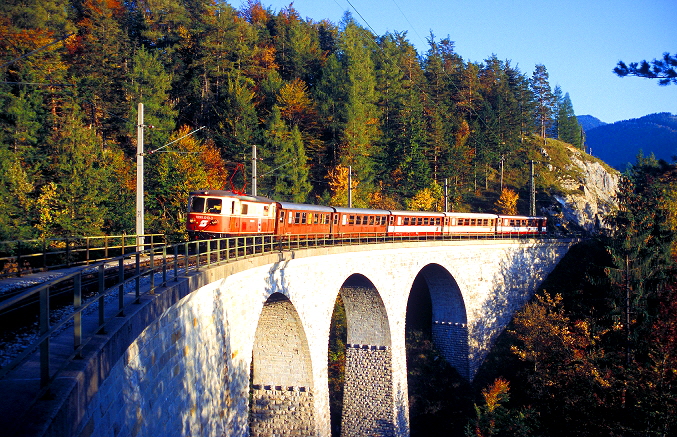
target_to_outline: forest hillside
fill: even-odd
[[[374,34],[346,14],[340,23],[302,18],[292,6],[277,12],[253,0],[238,9],[221,0],[178,0],[127,2],[119,0],[11,0],[0,3],[0,190],[7,204],[0,215],[0,240],[134,232],[138,103],[144,104],[144,126],[146,231],[170,234],[181,239],[188,191],[245,186],[252,145],[258,147],[258,193],[278,200],[346,205],[348,167],[353,171],[353,206],[398,209],[441,209],[444,181],[448,184],[451,209],[463,211],[493,211],[504,188],[519,195],[519,213],[527,213],[529,161],[550,165],[540,151],[547,137],[582,147],[581,131],[568,93],[550,86],[546,66],[537,64],[532,72],[522,72],[508,61],[489,56],[482,62],[468,62],[454,51],[454,42],[430,35],[428,51],[419,54],[403,33]],[[559,188],[542,177],[536,181],[539,195]]]

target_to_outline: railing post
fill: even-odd
[[[136,252],[135,257],[135,303],[140,303],[140,252]]]
[[[195,266],[196,271],[199,271],[199,265],[200,261],[199,259],[200,255],[200,251],[199,240],[198,240],[195,242],[196,248],[195,247],[196,253],[196,268]]]
[[[73,300],[74,316],[74,350],[77,350],[76,358],[82,358],[81,352],[78,350],[82,342],[82,314],[79,309],[82,304],[82,289],[81,285],[82,281],[82,272],[79,272],[74,278],[74,296]]]
[[[21,241],[17,239],[17,255],[16,259],[17,265],[17,277],[21,277]]]
[[[231,238],[227,238],[226,241],[226,261],[229,262],[230,258],[230,244]]]
[[[118,280],[119,284],[118,289],[118,307],[119,311],[118,316],[123,318],[124,314],[124,285],[125,281],[124,272],[124,257],[120,257],[118,263]]]
[[[162,250],[162,287],[166,287],[167,279],[167,248],[166,244],[164,244]]]
[[[46,337],[40,344],[40,387],[46,387],[49,382],[50,376],[50,338]],[[47,286],[40,290],[40,294],[39,333],[42,336],[49,332],[50,325],[49,316],[49,286]]]
[[[206,247],[207,257],[206,264],[208,268],[211,264],[211,244],[212,240],[210,239],[211,240],[207,240]]]
[[[151,244],[151,248],[149,254],[150,276],[150,287],[149,294],[151,295],[155,294],[155,275],[154,254],[154,250],[152,247],[152,241]]]
[[[90,238],[88,235],[86,238],[85,236],[86,242],[86,257],[85,264],[88,265],[89,265],[90,252]]]
[[[43,270],[46,271],[47,269],[47,260],[46,243],[46,239],[44,238],[42,239],[43,257]]]
[[[174,269],[174,280],[177,281],[178,281],[178,244],[177,244],[175,245],[174,246],[174,261],[173,265]]]
[[[105,289],[105,266],[102,262],[98,269],[98,296],[99,294],[98,303],[98,313],[99,319],[98,323],[99,327],[98,334],[105,334],[105,330],[104,326],[105,320],[105,310],[104,306],[105,302],[105,297],[104,293]]]

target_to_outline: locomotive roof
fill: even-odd
[[[274,203],[275,201],[269,198],[261,196],[255,196],[244,194],[238,194],[231,191],[225,190],[199,190],[190,192],[190,196],[204,196],[225,197],[236,198],[240,200],[250,201],[255,202],[270,203]]]

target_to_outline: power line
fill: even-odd
[[[43,46],[29,52],[23,55],[13,59],[1,65],[0,64],[0,69],[12,64],[33,54],[43,50],[68,38],[74,35],[74,33],[71,33],[47,44]]]

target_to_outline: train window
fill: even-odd
[[[248,213],[248,204],[242,204],[241,207],[241,214],[243,215],[247,215]]]
[[[313,220],[314,218],[312,213],[308,213],[307,216],[307,222],[308,224],[312,224],[314,223]]]
[[[348,224],[350,225],[354,225],[355,223],[355,217],[354,215],[350,215],[348,220]]]
[[[404,217],[404,223],[405,227],[407,225],[409,225],[409,217]]]
[[[359,215],[356,216],[355,224],[357,225],[361,225],[362,223],[362,217]]]
[[[205,198],[199,197],[193,197],[191,198],[190,207],[190,212],[204,212]]]
[[[389,221],[391,225],[395,223],[394,222],[395,217],[393,216],[389,216]]]
[[[509,225],[514,227],[515,225],[515,220],[510,220],[510,221]]]
[[[279,220],[280,223],[284,223],[285,215],[285,211],[281,211],[280,213]]]
[[[306,224],[307,222],[307,216],[305,212],[303,212],[301,218],[301,224]]]
[[[373,216],[369,216],[369,225],[372,225],[372,227],[375,223],[375,217]]]
[[[301,213],[296,211],[294,219],[294,224],[300,224],[301,220]]]
[[[423,224],[425,225],[429,225],[429,218],[427,217],[426,216],[423,220]]]
[[[211,198],[207,199],[207,211],[205,212],[219,214],[221,213],[222,205],[222,200],[220,199]]]

